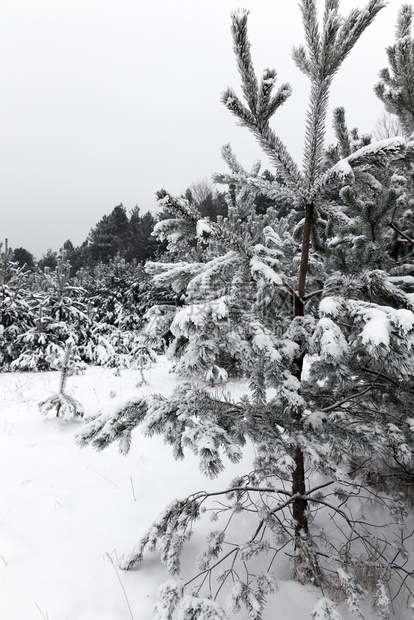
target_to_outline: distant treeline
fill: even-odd
[[[58,251],[48,250],[37,261],[27,249],[20,247],[13,250],[12,259],[25,269],[34,270],[36,266],[44,271],[45,267],[55,271],[59,256],[65,255],[65,259],[70,263],[70,272],[72,277],[81,269],[92,269],[100,263],[106,264],[117,256],[128,262],[144,263],[148,260],[155,260],[166,248],[151,234],[156,222],[169,216],[162,212],[155,217],[150,211],[143,214],[137,205],[129,213],[122,203],[114,207],[110,215],[104,215],[98,223],[91,229],[84,242],[76,247],[69,238]],[[192,184],[183,195],[191,204],[195,204],[203,217],[216,221],[218,216],[227,216],[227,207],[228,193],[216,191],[208,181],[203,180]],[[257,213],[264,213],[271,206],[275,206],[276,202],[258,193],[255,201]],[[285,214],[288,206],[278,201],[277,206],[280,216]],[[267,182],[275,180],[274,176],[265,170],[261,178]]]

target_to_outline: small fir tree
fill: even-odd
[[[23,266],[19,266],[17,262],[13,261],[13,253],[6,240],[3,251],[0,243],[0,368],[4,371],[10,370],[13,360],[21,353],[21,337],[34,323],[34,317],[31,288],[30,283],[32,278]]]
[[[66,421],[78,418],[82,418],[84,414],[83,406],[74,398],[65,391],[68,376],[78,369],[76,367],[72,358],[72,342],[68,339],[63,357],[61,361],[61,374],[58,393],[52,395],[39,403],[39,410],[45,418],[61,417]]]
[[[85,313],[85,306],[83,302],[85,291],[71,282],[70,277],[70,264],[63,255],[57,259],[56,269],[52,272],[46,267],[44,272],[38,272],[34,280],[33,308],[32,312],[35,318],[31,327],[18,336],[21,352],[12,363],[13,369],[39,371],[59,368],[68,339],[72,342],[71,358],[79,372],[83,372],[86,366],[81,357],[81,353],[78,346],[84,337]]]

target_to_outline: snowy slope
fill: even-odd
[[[230,466],[219,480],[209,481],[200,475],[193,455],[180,462],[174,461],[169,447],[165,446],[160,438],[149,439],[136,432],[131,451],[126,458],[118,454],[116,445],[99,453],[90,448],[81,448],[73,441],[80,423],[41,419],[36,403],[58,389],[59,373],[41,373],[0,374],[0,620],[125,620],[149,620],[159,585],[166,580],[166,573],[157,556],[149,556],[140,568],[126,573],[117,568],[118,559],[132,552],[133,547],[165,505],[173,499],[201,489],[224,488],[242,466]],[[69,392],[82,403],[89,414],[112,408],[140,391],[170,393],[177,382],[164,359],[149,372],[150,385],[136,389],[137,371],[122,371],[118,377],[109,369],[89,368],[85,375],[68,378]],[[269,607],[266,618],[275,620],[275,607],[281,620],[307,620],[318,592],[290,581],[287,566],[281,572],[280,589]],[[204,525],[191,544],[191,554],[195,556]]]

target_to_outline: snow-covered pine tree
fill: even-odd
[[[161,592],[155,618],[228,617],[215,599],[227,593],[227,608],[236,613],[244,603],[251,618],[261,619],[267,594],[275,587],[270,568],[283,549],[293,558],[294,577],[343,594],[351,612],[356,615],[367,585],[378,589],[382,617],[386,617],[390,599],[405,586],[412,598],[406,565],[404,517],[406,498],[400,485],[383,495],[376,484],[377,456],[385,453],[404,468],[411,469],[414,444],[412,409],[414,390],[413,367],[414,293],[412,276],[399,276],[401,254],[395,247],[389,216],[398,229],[413,203],[396,178],[410,165],[414,145],[401,137],[369,145],[369,138],[355,148],[357,135],[346,130],[343,113],[335,113],[339,157],[327,167],[324,146],[327,106],[331,82],[351,49],[385,3],[381,0],[370,0],[364,9],[354,9],[346,18],[339,14],[339,0],[326,0],[322,23],[318,22],[316,0],[300,0],[306,43],[293,51],[296,64],[311,82],[304,146],[304,165],[301,171],[269,122],[291,91],[287,84],[275,91],[276,71],[266,69],[259,81],[253,68],[247,32],[247,12],[238,10],[231,16],[234,47],[241,76],[244,103],[231,88],[222,95],[225,105],[256,138],[286,183],[266,182],[258,174],[258,167],[247,173],[226,149],[230,172],[217,178],[232,185],[228,219],[212,222],[200,216],[191,204],[160,190],[158,200],[174,216],[158,225],[156,231],[173,245],[189,238],[207,245],[200,261],[150,266],[155,278],[183,295],[186,306],[171,315],[173,329],[183,345],[180,363],[186,371],[192,365],[205,381],[208,366],[220,357],[224,340],[226,353],[239,357],[253,393],[236,403],[199,385],[183,384],[169,400],[159,396],[140,398],[109,419],[99,416],[84,429],[80,439],[101,448],[119,439],[121,452],[129,450],[132,429],[141,423],[148,434],[160,433],[173,446],[175,458],[182,458],[186,447],[199,456],[201,472],[214,477],[224,468],[223,455],[237,463],[247,440],[254,444],[255,456],[252,471],[215,493],[200,492],[171,504],[154,524],[125,565],[126,569],[142,559],[144,550],[159,550],[171,576],[180,577],[180,554],[194,523],[216,498],[220,503],[212,515],[218,526],[208,537],[206,552],[198,559],[199,575],[184,585],[170,581]],[[290,198],[292,209],[286,218],[257,219],[249,198],[256,191]],[[231,537],[231,524],[240,516],[258,518],[242,542]],[[340,617],[335,606],[325,598],[313,613],[314,617]],[[230,316],[239,307],[242,313],[236,327],[230,330]],[[202,340],[204,355],[194,351],[197,338]],[[263,570],[250,568],[260,554]],[[216,303],[221,310],[214,316],[211,309]],[[217,322],[208,332],[211,319]],[[214,590],[213,572],[218,580]]]
[[[118,255],[106,264],[100,263],[88,270],[83,270],[78,275],[78,279],[87,290],[88,305],[88,312],[91,317],[88,340],[83,348],[85,358],[95,364],[118,368],[130,367],[134,366],[134,355],[139,343],[139,331],[142,325],[142,317],[147,307],[141,298],[144,282],[148,282],[148,277],[143,271],[143,267],[134,260],[130,262]]]
[[[337,266],[343,270],[350,269],[349,265],[355,265],[354,270],[359,272],[361,265],[388,269],[396,273],[411,273],[411,267],[414,245],[409,236],[414,225],[413,218],[414,194],[412,160],[409,149],[403,158],[394,159],[392,167],[383,161],[372,161],[369,167],[355,168],[352,183],[345,185],[340,192],[340,199],[346,206],[338,215],[338,211],[328,206],[326,212],[328,220],[328,238],[332,221],[336,218],[335,230],[339,233],[328,246],[335,249],[331,257],[342,262]],[[364,146],[366,151],[370,150],[371,136],[359,136],[357,130],[349,131],[346,125],[344,108],[334,109],[334,128],[338,143],[327,150],[326,159],[330,166],[337,164],[344,158],[350,157]]]
[[[375,86],[375,91],[379,98],[383,101],[388,112],[397,116],[404,131],[405,136],[409,138],[414,132],[414,39],[412,30],[414,14],[414,10],[412,4],[404,4],[400,10],[396,30],[396,42],[387,48],[389,67],[384,69],[380,72],[380,82]]]
[[[10,370],[11,363],[19,354],[21,348],[19,344],[19,336],[27,331],[33,324],[34,320],[31,303],[31,295],[29,283],[31,276],[23,267],[19,267],[18,263],[12,260],[13,251],[9,248],[7,238],[3,247],[0,243],[0,367],[3,371]]]
[[[52,271],[45,267],[45,272],[37,272],[34,279],[33,306],[32,312],[35,318],[30,327],[17,338],[20,345],[20,355],[16,357],[12,363],[12,369],[40,371],[60,368],[64,358],[67,342],[71,342],[71,372],[83,372],[86,366],[82,360],[78,346],[83,336],[83,326],[86,321],[85,308],[83,301],[85,293],[83,289],[72,284],[70,277],[70,264],[63,255],[58,257],[56,269]]]
[[[413,169],[410,143],[406,156],[393,161],[392,165],[372,160],[369,170],[356,170],[352,184],[344,186],[339,194],[344,204],[340,212],[328,204],[326,208],[328,234],[326,238],[327,260],[330,270],[345,274],[341,284],[346,286],[347,296],[352,288],[352,295],[364,301],[399,308],[400,316],[404,314],[401,310],[412,310],[414,283],[414,244],[410,243],[406,233],[413,229],[414,200]],[[414,469],[405,459],[401,461],[395,451],[395,443],[389,442],[383,449],[364,461],[358,460],[358,472],[376,486],[390,491],[403,493],[406,499],[412,501],[411,481],[414,475]],[[346,127],[344,109],[336,109],[334,113],[334,125],[339,144],[329,150],[329,160],[335,152],[337,159],[349,156],[358,150],[352,139],[355,132],[350,133]],[[388,392],[396,391],[393,397],[394,407],[389,406],[388,411],[401,420],[409,412],[413,398],[411,384],[403,381],[388,388]],[[405,374],[397,364],[397,375]],[[402,346],[400,364],[404,356]],[[409,353],[407,363],[412,366]]]
[[[155,228],[155,234],[168,241],[168,253],[182,258],[173,262],[147,263],[147,271],[153,275],[155,286],[170,286],[181,301],[179,306],[167,305],[156,306],[149,314],[148,330],[161,331],[169,329],[175,338],[168,350],[178,372],[215,384],[224,381],[228,374],[251,374],[259,351],[265,356],[266,342],[277,333],[282,333],[286,316],[285,305],[289,314],[293,306],[287,281],[275,287],[274,281],[270,284],[260,277],[260,271],[269,268],[257,260],[253,269],[250,265],[254,245],[260,257],[260,245],[283,243],[284,255],[274,247],[272,265],[283,259],[286,279],[297,248],[288,231],[297,216],[296,210],[289,218],[278,219],[275,210],[269,209],[264,215],[256,214],[254,203],[256,189],[243,187],[240,183],[237,188],[235,183],[233,197],[228,193],[228,218],[218,218],[218,225],[200,217],[194,207],[181,199],[173,199],[163,191],[159,192],[160,204],[174,201],[174,210],[184,208],[195,223],[191,240],[197,244],[185,253],[183,232],[175,232],[181,225],[180,220],[172,219],[162,220]],[[235,175],[243,169],[227,145],[223,150],[224,157]],[[259,166],[255,165],[250,174],[260,185]],[[274,230],[268,226],[274,222]],[[214,232],[221,231],[217,237]]]
[[[375,88],[375,92],[384,103],[386,110],[397,118],[407,140],[414,140],[414,30],[413,26],[414,10],[411,5],[405,4],[400,8],[396,30],[396,39],[395,44],[386,48],[390,66],[380,72],[380,81]],[[414,245],[413,232],[414,228],[413,209],[413,200],[414,176],[412,168],[408,164],[402,174],[394,176],[394,185],[398,184],[402,193],[408,196],[405,217],[398,223],[390,219],[389,223],[399,241],[399,249],[403,249],[404,257],[412,256]],[[407,265],[408,271],[412,273],[408,264]],[[405,262],[412,264],[412,260]]]

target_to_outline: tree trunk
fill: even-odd
[[[296,578],[300,581],[304,582],[312,580],[315,584],[318,580],[319,569],[304,553],[303,545],[309,533],[309,528],[307,511],[308,503],[304,496],[306,494],[305,471],[304,455],[301,447],[297,445],[294,452],[294,469],[292,475],[292,494],[300,496],[293,500],[292,511],[295,527],[295,548],[297,552],[294,570]],[[295,302],[295,317],[304,317],[304,298],[306,287],[310,246],[310,238],[313,209],[313,204],[306,203],[305,218],[300,268],[298,282],[298,292]],[[303,362],[306,352],[304,342],[297,342],[300,346],[299,356],[296,361],[296,367],[294,373],[297,379],[301,382],[303,369]],[[295,420],[299,429],[302,423],[302,414],[299,410],[295,415]]]

